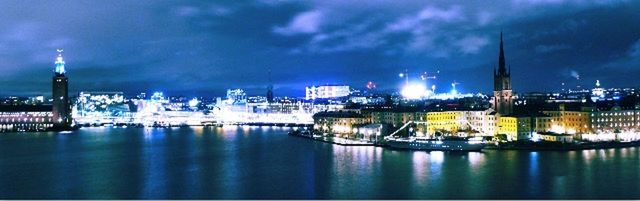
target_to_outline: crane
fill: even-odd
[[[452,86],[452,90],[451,93],[453,94],[457,94],[456,86],[462,83],[459,83],[454,80],[451,85]]]

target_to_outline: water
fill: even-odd
[[[68,134],[38,133],[0,134],[0,199],[256,199],[286,198],[309,199],[423,199],[574,198],[640,198],[640,148],[630,148],[561,152],[487,151],[480,153],[455,153],[393,150],[374,147],[344,147],[286,135],[287,129],[264,127],[240,127],[228,126],[223,128],[87,128]]]

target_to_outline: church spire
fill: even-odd
[[[505,60],[503,44],[503,34],[501,30],[500,37],[500,46],[499,61],[499,65],[498,74],[503,75],[505,75],[507,72],[505,64]]]

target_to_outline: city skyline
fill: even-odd
[[[638,87],[632,77],[640,72],[640,50],[639,27],[628,25],[640,23],[639,5],[626,1],[587,3],[579,1],[513,1],[481,6],[461,2],[443,3],[404,2],[400,5],[377,1],[364,4],[326,2],[316,3],[294,1],[213,3],[183,2],[176,4],[169,2],[135,2],[80,4],[69,2],[36,2],[24,3],[11,1],[3,8],[1,24],[7,30],[0,32],[0,57],[4,64],[0,81],[5,87],[1,95],[47,94],[50,89],[47,81],[53,68],[53,50],[64,47],[68,74],[74,80],[70,84],[70,92],[87,91],[123,91],[127,93],[162,91],[176,95],[221,96],[227,88],[244,88],[250,94],[265,95],[269,84],[268,77],[272,77],[275,96],[303,96],[305,86],[323,84],[344,84],[363,89],[368,81],[374,81],[379,89],[398,89],[403,81],[396,75],[407,69],[416,80],[421,71],[441,71],[437,80],[429,80],[445,88],[455,81],[461,82],[458,91],[490,93],[491,69],[497,67],[499,32],[504,30],[507,65],[513,66],[513,87],[516,93],[532,91],[558,91],[563,81],[569,86],[578,84],[576,78],[580,77],[580,84],[589,89],[599,79],[605,87]]]

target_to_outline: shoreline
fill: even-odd
[[[576,143],[537,142],[519,142],[500,144],[502,145],[489,144],[481,150],[508,150],[531,151],[575,151],[582,150],[605,149],[621,148],[636,147],[640,147],[640,141],[635,141],[631,142],[589,142],[580,144]],[[342,142],[334,140],[334,137],[315,137],[311,135],[291,132],[287,135],[304,138],[316,141],[344,146],[364,146],[387,147],[384,143],[365,142],[361,141],[339,138]],[[424,151],[425,150],[403,149],[404,150]]]
[[[619,148],[636,147],[640,147],[640,141],[626,142],[618,142],[613,141],[609,142],[591,142],[580,144],[543,143],[537,143],[515,144],[517,143],[502,145],[489,144],[483,149],[492,150],[511,150],[534,151],[575,151],[582,150],[605,149]]]

